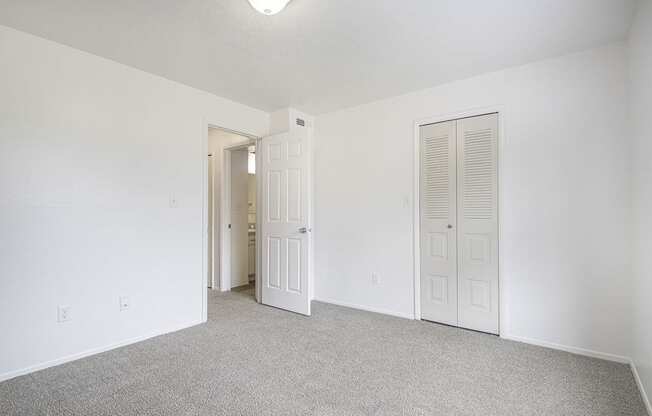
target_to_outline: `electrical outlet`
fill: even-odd
[[[58,305],[58,310],[57,319],[59,323],[70,321],[72,318],[71,312],[71,308],[70,306],[60,305],[59,307]]]
[[[371,281],[373,285],[378,285],[379,283],[379,277],[377,273],[372,273],[371,277]]]
[[[130,300],[128,297],[124,296],[123,296],[119,298],[120,304],[120,310],[123,311],[129,309],[130,305]]]

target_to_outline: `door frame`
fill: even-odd
[[[232,152],[244,150],[253,145],[256,147],[256,158],[258,158],[258,139],[244,136],[242,141],[230,145],[223,148],[222,156],[222,170],[220,194],[220,225],[219,236],[220,248],[219,252],[220,270],[220,291],[225,292],[231,290],[231,240],[228,226],[231,222],[231,188],[232,184],[231,169],[231,162]],[[260,247],[259,242],[259,211],[257,208],[256,213],[256,274],[255,278],[256,286],[256,299],[258,300],[259,281],[258,264]],[[260,196],[259,175],[256,174],[256,195],[257,201]]]
[[[507,299],[503,262],[505,255],[505,249],[501,244],[503,233],[503,220],[502,216],[504,203],[503,197],[504,193],[503,168],[503,152],[507,144],[505,131],[506,121],[505,108],[501,105],[494,105],[438,115],[420,119],[414,121],[413,162],[414,169],[413,174],[413,258],[414,320],[421,320],[421,270],[420,263],[421,259],[420,210],[420,158],[421,154],[420,137],[420,126],[479,116],[494,113],[498,113],[498,129],[497,144],[498,150],[497,159],[497,178],[498,198],[497,202],[498,218],[498,285],[499,297],[498,301],[499,327],[499,337],[507,327],[508,329]]]

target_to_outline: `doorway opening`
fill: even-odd
[[[203,228],[205,249],[210,248],[209,259],[203,263],[208,270],[203,277],[211,283],[202,283],[204,318],[207,314],[209,289],[224,291],[241,290],[262,304],[310,316],[312,292],[311,274],[312,232],[311,214],[312,178],[311,122],[299,117],[296,111],[289,109],[278,114],[277,127],[281,132],[259,138],[215,127],[208,126],[204,157],[211,158],[203,164],[206,177],[203,184],[212,183],[208,198],[212,203],[209,216],[209,203],[204,204],[204,223],[213,225]],[[210,233],[211,244],[206,243]],[[255,199],[253,186],[255,182]]]
[[[208,127],[208,190],[207,194],[208,216],[208,288],[223,291],[237,291],[254,299],[259,299],[256,290],[258,255],[258,218],[257,205],[259,186],[256,177],[256,158],[257,138],[220,128]]]

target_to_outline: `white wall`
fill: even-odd
[[[268,114],[95,56],[0,26],[0,241],[0,379],[17,374],[23,369],[134,339],[202,322],[202,278],[202,198],[206,149],[201,146],[207,131],[203,122],[264,136],[270,123]],[[57,324],[57,305],[71,305],[73,321]],[[118,299],[122,294],[131,297],[131,310],[120,313]],[[177,197],[178,208],[169,208],[170,193]]]
[[[410,317],[413,313],[413,145],[413,124],[418,119],[496,105],[505,109],[500,119],[507,139],[502,153],[500,195],[502,207],[501,282],[506,314],[501,334],[629,357],[630,334],[626,324],[630,316],[629,215],[630,185],[626,125],[626,48],[621,43],[594,50],[493,73],[317,117],[315,133],[315,298]],[[371,272],[379,273],[379,285],[372,285]]]
[[[630,36],[630,72],[631,80],[630,91],[631,125],[633,129],[633,157],[634,257],[633,318],[634,346],[633,357],[639,376],[648,396],[652,398],[652,302],[649,297],[652,292],[652,158],[652,1],[647,0],[641,2]],[[652,415],[652,409],[648,401],[648,409]]]
[[[57,359],[201,322],[202,283],[201,213],[205,122],[258,136],[266,135],[270,121],[267,114],[101,58],[0,26],[0,319],[0,379]],[[502,282],[507,314],[502,334],[629,356],[631,335],[625,323],[636,313],[635,356],[644,381],[650,386],[649,307],[642,301],[630,309],[629,248],[630,174],[626,118],[626,64],[624,45],[616,45],[490,74],[317,117],[315,145],[315,298],[407,316],[412,316],[413,123],[416,119],[492,105],[502,105],[507,140],[502,157]],[[650,289],[646,215],[640,217],[637,294]],[[649,167],[639,158],[634,185],[640,214],[649,211]],[[649,60],[649,49],[633,56],[634,86],[645,85]],[[638,154],[649,153],[649,119],[639,116]],[[63,324],[55,323],[58,304],[72,305],[73,321]],[[639,23],[631,41],[642,52],[650,30]],[[639,94],[631,101],[641,112],[650,108],[649,95]],[[122,295],[131,296],[132,309],[119,313],[117,299]],[[178,199],[178,208],[169,208],[170,193]],[[380,275],[379,286],[370,284],[373,271]],[[219,156],[222,147],[208,149]],[[217,176],[214,185],[219,192],[220,180]]]

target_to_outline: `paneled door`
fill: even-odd
[[[283,133],[262,139],[262,167],[261,172],[263,183],[262,208],[262,280],[262,303],[268,305],[310,316],[309,263],[310,225],[309,210],[310,158],[308,138],[292,133]]]
[[[420,205],[421,217],[420,223],[421,237],[420,251],[421,263],[421,307],[422,319],[453,325],[458,325],[457,248],[456,223],[456,121],[420,126],[421,148],[421,177],[420,181],[421,197]]]
[[[459,299],[458,312],[459,326],[490,333],[499,333],[498,272],[497,144],[498,114],[480,116],[457,120],[458,178],[458,275]]]
[[[423,319],[490,333],[499,333],[498,272],[497,138],[498,134],[498,114],[490,114],[421,126],[420,131],[421,160],[420,183],[420,217],[421,314]]]

